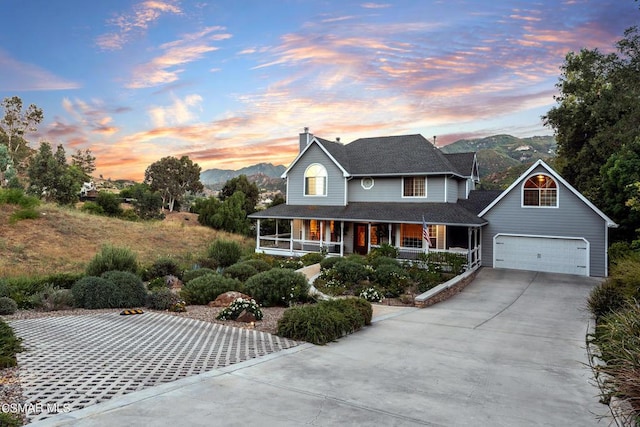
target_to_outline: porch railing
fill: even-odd
[[[279,251],[290,253],[319,253],[324,252],[328,254],[339,255],[341,251],[342,242],[322,242],[315,240],[291,239],[291,234],[281,234],[279,235],[272,235],[260,236],[258,246],[258,250]]]

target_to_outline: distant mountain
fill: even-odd
[[[256,183],[259,188],[273,191],[278,190],[284,191],[284,185],[283,181],[280,177],[286,169],[283,165],[276,166],[270,163],[261,163],[250,166],[237,170],[217,169],[209,169],[200,173],[200,180],[204,185],[216,190],[221,189],[227,181],[241,175],[246,175],[249,180]]]
[[[441,151],[445,153],[453,153],[477,151],[478,163],[481,180],[489,185],[493,180],[495,185],[502,186],[501,178],[508,169],[513,168],[518,170],[524,165],[528,165],[539,159],[547,160],[556,157],[557,145],[554,136],[537,136],[525,138],[519,138],[509,135],[497,135],[479,139],[463,139],[442,147]]]

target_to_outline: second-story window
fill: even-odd
[[[403,197],[426,197],[426,179],[423,177],[405,177],[403,180]]]
[[[304,175],[305,179],[305,196],[327,196],[327,172],[325,167],[316,163],[309,166],[306,170]]]

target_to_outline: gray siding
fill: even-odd
[[[288,173],[287,203],[290,205],[319,205],[340,206],[344,205],[345,180],[340,169],[335,164],[324,152],[317,144],[313,144],[305,153]],[[304,196],[304,174],[307,167],[314,163],[321,163],[327,170],[327,196]]]
[[[440,177],[427,177],[427,198],[402,198],[402,177],[385,178],[381,177],[374,177],[374,186],[368,190],[362,189],[360,176],[352,179],[348,183],[348,202],[417,202],[421,203],[428,202],[444,202],[444,178]]]
[[[467,197],[467,192],[466,194],[467,188],[466,190],[467,180],[461,180],[459,181],[458,182],[458,199],[466,199]]]
[[[447,202],[452,203],[453,203],[457,202],[458,198],[458,183],[456,179],[452,178],[446,178],[447,180],[447,199],[446,197]],[[464,191],[462,194],[464,195]]]
[[[521,208],[521,195],[522,183],[514,188],[488,212],[483,216],[489,223],[482,231],[482,252],[483,266],[493,266],[493,239],[496,234],[503,233],[527,235],[574,237],[583,237],[590,243],[590,275],[601,277],[605,275],[606,269],[606,250],[605,236],[608,231],[605,221],[567,188],[558,181],[558,208]],[[540,167],[531,174],[544,173],[545,169]]]

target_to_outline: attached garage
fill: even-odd
[[[493,248],[494,260],[493,264],[495,268],[502,268],[589,276],[589,242],[583,238],[579,238],[548,236],[539,236],[504,234],[498,234],[494,236]]]

